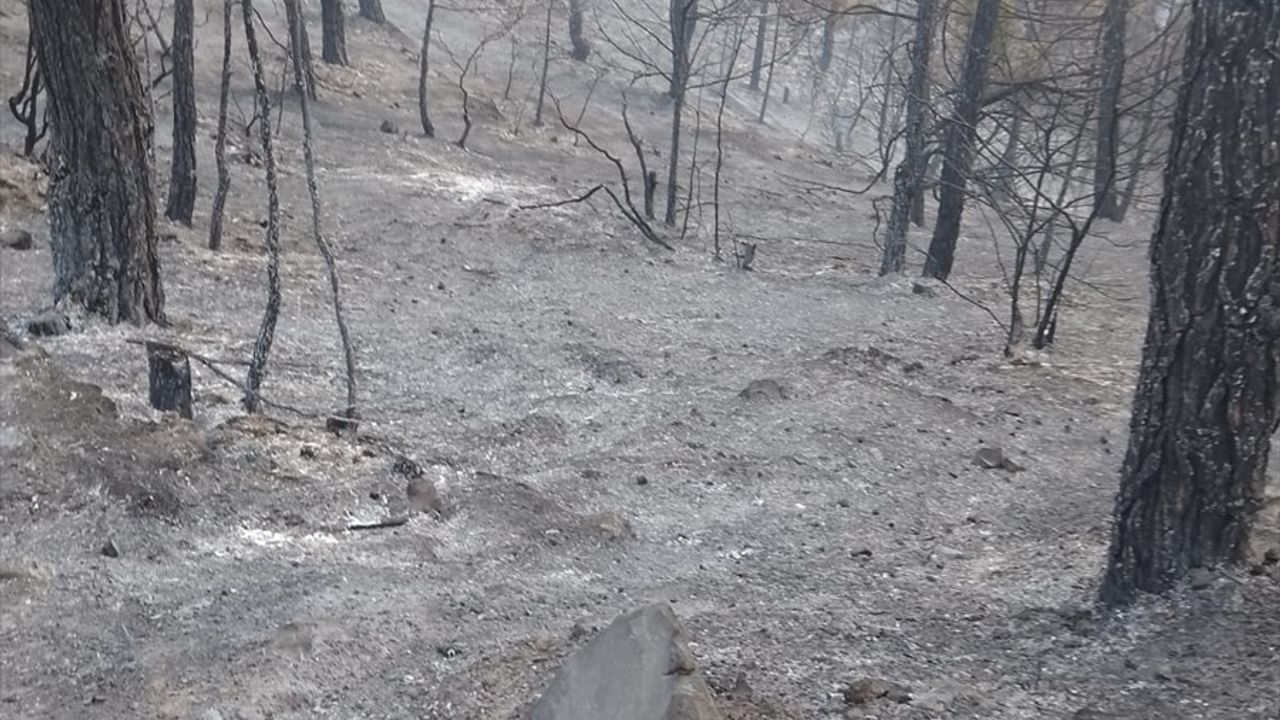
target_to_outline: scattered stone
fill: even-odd
[[[1002,450],[997,447],[985,447],[979,449],[975,454],[974,459],[974,463],[980,467],[988,469],[1002,468],[1006,459]]]
[[[585,525],[592,530],[601,534],[609,540],[617,540],[635,537],[634,531],[629,521],[617,512],[609,511],[603,511],[592,514],[586,518]]]
[[[912,361],[905,364],[902,368],[903,374],[913,374],[922,371],[924,367],[923,363],[919,361]]]
[[[905,703],[911,700],[910,690],[904,686],[894,684],[882,679],[872,678],[864,678],[855,681],[843,690],[843,696],[845,703],[851,705],[864,705],[883,698],[900,703]]]
[[[1207,568],[1202,567],[1192,568],[1188,576],[1190,587],[1194,590],[1202,590],[1211,587],[1215,579],[1213,572]]]
[[[305,459],[316,459],[318,455],[318,447],[312,444],[304,444],[299,451],[299,456]]]
[[[644,475],[638,475],[635,480],[636,484],[640,486],[644,486],[649,483],[649,479]]]
[[[384,119],[381,123],[379,130],[383,133],[390,134],[399,134],[400,131],[397,125],[392,121],[388,119]]]
[[[27,331],[34,337],[55,337],[69,332],[71,328],[68,317],[52,309],[33,318],[27,324]]]
[[[785,387],[777,380],[765,378],[751,381],[738,395],[740,398],[751,401],[762,401],[773,402],[788,399],[789,394]]]
[[[728,693],[729,697],[735,700],[743,702],[751,702],[753,698],[754,693],[748,681],[745,671],[739,671],[736,676],[734,683]]]
[[[669,605],[661,603],[642,608],[620,618],[571,656],[560,669],[549,687],[532,707],[529,717],[533,720],[596,720],[607,717],[613,720],[719,720],[710,691],[687,646],[685,633]]]
[[[928,297],[934,297],[937,295],[937,291],[933,288],[921,282],[915,281],[912,285],[912,294]]]
[[[1024,471],[1025,467],[1006,456],[1000,447],[985,447],[979,449],[975,454],[973,461],[975,465],[987,469],[1003,469],[1009,472],[1019,472]]]
[[[408,480],[406,487],[406,493],[410,512],[414,514],[421,513],[433,513],[439,515],[444,515],[445,506],[433,482],[425,478],[419,477]]]
[[[850,555],[854,558],[869,558],[873,556],[873,551],[869,548],[864,547],[851,551]]]
[[[11,229],[0,232],[0,246],[19,251],[24,251],[32,249],[34,245],[33,237],[30,232],[20,229]]]
[[[570,642],[577,642],[587,636],[589,632],[586,626],[581,622],[575,622],[571,628],[569,634],[569,638]]]
[[[101,554],[106,557],[111,558],[118,558],[120,553],[117,547],[112,540],[108,539],[101,548]]]

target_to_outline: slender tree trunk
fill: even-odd
[[[768,103],[770,98],[777,58],[777,51],[781,26],[781,19],[779,18],[775,23],[773,38],[771,46],[770,59],[766,82],[761,104],[758,120],[762,125],[765,121]]]
[[[334,256],[330,243],[324,235],[322,224],[323,216],[315,165],[312,125],[309,100],[304,94],[300,100],[304,134],[303,147],[309,197],[311,204],[313,239],[326,264],[337,326],[343,350],[346,374],[347,400],[344,416],[348,418],[358,418],[355,359],[353,347],[345,320],[341,289]],[[291,39],[297,39],[301,31],[300,24],[294,24],[289,27]],[[294,79],[301,82],[300,75]],[[295,74],[300,71],[295,67]]]
[[[46,79],[52,132],[48,197],[55,303],[67,299],[112,322],[164,322],[164,299],[157,246],[155,201],[147,152],[151,123],[126,25],[123,0],[31,0],[28,6],[40,67]]]
[[[1100,592],[1103,603],[1124,605],[1141,593],[1167,590],[1190,569],[1241,560],[1247,528],[1261,502],[1272,435],[1280,422],[1280,190],[1280,170],[1275,143],[1280,133],[1280,4],[1250,0],[1194,0],[1160,215],[1151,250],[1152,304],[1141,369],[1133,407],[1130,438],[1117,498],[1109,562]]]
[[[327,63],[345,66],[349,64],[345,43],[345,17],[341,0],[321,0],[322,18],[322,59]]]
[[[981,107],[981,97],[986,84],[990,48],[999,16],[1001,0],[978,0],[967,46],[965,63],[953,115],[945,130],[944,163],[941,178],[941,191],[938,215],[923,272],[927,276],[945,280],[951,271],[965,202],[966,185],[972,166],[972,149]]]
[[[840,16],[837,10],[833,8],[827,14],[824,20],[820,54],[817,65],[818,71],[825,74],[829,69],[833,58],[835,37]]]
[[[194,83],[194,66],[193,45],[194,15],[193,0],[175,0],[173,34],[171,45],[172,60],[173,146],[170,183],[165,214],[170,219],[190,227],[194,209],[197,182],[195,145],[197,120]]]
[[[219,111],[215,145],[215,155],[218,177],[218,181],[212,206],[208,245],[211,250],[218,251],[221,246],[223,219],[226,199],[230,188],[230,175],[226,155],[228,106],[231,75],[232,24],[233,0],[223,0],[223,50],[219,102]],[[295,73],[299,73],[299,68],[295,67]]]
[[[435,5],[435,0],[428,0],[427,10],[421,45],[418,87],[418,107],[420,122],[425,136],[434,137],[435,133],[433,124],[430,119],[428,108],[427,83],[429,64],[429,50]]]
[[[260,410],[262,402],[259,392],[265,374],[279,312],[281,297],[279,269],[280,263],[278,178],[274,154],[269,90],[266,84],[254,23],[253,0],[241,0],[246,43],[251,62],[259,120],[258,125],[260,134],[268,195],[266,239],[267,257],[267,303],[255,343],[253,355],[247,372],[244,405],[248,412],[255,413]]]
[[[761,72],[764,62],[765,49],[767,41],[768,21],[768,0],[762,0],[760,4],[760,13],[757,20],[752,67],[750,77],[750,89],[755,92],[760,89]]]
[[[303,84],[298,84],[295,80],[295,88],[300,94],[305,92],[312,100],[317,99],[317,93],[313,62],[306,25],[299,6],[299,0],[284,0],[287,24],[292,25],[296,23],[301,30],[301,37],[300,41],[289,40],[289,52],[292,64],[302,68]]]
[[[568,27],[571,44],[570,56],[576,61],[584,62],[589,58],[592,48],[584,33],[584,12],[590,0],[569,0],[569,14]]]
[[[375,23],[385,23],[386,19],[382,7],[381,0],[359,0],[359,15],[365,19]]]
[[[1099,217],[1118,221],[1121,217],[1117,200],[1116,177],[1119,136],[1119,103],[1123,80],[1125,61],[1125,34],[1129,0],[1108,0],[1103,16],[1104,30],[1102,54],[1101,83],[1098,99],[1098,121],[1094,179],[1094,204]]]
[[[533,125],[540,128],[543,124],[543,114],[549,69],[551,26],[553,3],[548,0],[547,5],[544,34],[543,60],[540,76],[538,98]]]
[[[911,54],[911,73],[908,81],[906,105],[905,155],[895,172],[893,202],[885,242],[880,275],[901,272],[905,269],[905,254],[909,215],[917,195],[921,194],[921,179],[924,169],[924,141],[926,98],[935,0],[918,0],[915,33]]]
[[[669,0],[672,49],[672,74],[669,92],[673,100],[668,173],[664,222],[668,226],[675,226],[678,212],[678,184],[683,113],[685,107],[691,58],[691,46],[698,9],[697,0]]]

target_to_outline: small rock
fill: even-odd
[[[748,681],[745,671],[739,671],[736,676],[734,683],[728,694],[733,699],[744,702],[751,702],[753,698],[753,690]]]
[[[49,311],[32,318],[27,325],[28,332],[34,337],[52,337],[66,334],[70,329],[70,322],[66,316],[56,311]]]
[[[920,282],[913,282],[912,287],[912,294],[928,297],[934,297],[937,295],[937,291],[928,285]]]
[[[880,679],[863,678],[855,681],[842,691],[845,704],[858,705],[866,704],[883,697],[887,696],[892,688],[887,681]]]
[[[1188,576],[1190,587],[1194,590],[1202,590],[1211,587],[1215,579],[1213,572],[1206,568],[1202,567],[1198,567],[1191,570]]]
[[[398,126],[390,120],[383,120],[379,128],[382,133],[391,134],[397,134],[400,132]]]
[[[1003,468],[1006,459],[1002,450],[997,447],[985,447],[979,449],[975,454],[973,463],[980,467],[988,469]]]
[[[587,527],[602,534],[609,540],[616,540],[634,537],[634,532],[628,520],[615,511],[601,511],[588,516],[585,522]]]
[[[117,547],[112,540],[108,539],[101,548],[101,554],[106,557],[111,558],[118,558],[120,553]]]
[[[785,387],[777,380],[765,378],[752,381],[738,394],[740,398],[753,401],[775,401],[788,399],[789,394]]]
[[[566,660],[547,689],[531,708],[528,717],[532,720],[598,720],[603,717],[619,720],[713,720],[719,717],[711,693],[688,648],[684,631],[668,604],[654,604],[621,617]]]
[[[635,480],[636,484],[640,486],[644,486],[649,483],[649,479],[643,475],[638,475]]]
[[[0,246],[20,251],[24,251],[32,249],[34,245],[33,237],[30,232],[20,229],[11,229],[0,232]]]
[[[901,704],[911,703],[912,695],[909,688],[905,686],[896,684],[892,684],[885,698],[893,702]]]
[[[587,636],[589,632],[586,626],[581,622],[575,622],[571,628],[569,634],[569,638],[570,642],[576,642]]]
[[[408,501],[410,513],[434,513],[440,515],[444,514],[445,506],[433,482],[428,479],[420,477],[408,480],[406,487],[406,494]]]
[[[854,558],[869,558],[873,556],[873,551],[869,548],[864,547],[862,548],[856,549],[850,552],[850,556]]]
[[[315,459],[318,454],[318,449],[315,445],[307,444],[301,447],[299,451],[300,457],[307,459]]]

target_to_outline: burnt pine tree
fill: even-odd
[[[30,0],[29,13],[40,66],[46,82],[51,129],[48,196],[55,303],[68,299],[112,322],[164,322],[164,300],[157,249],[156,210],[147,150],[152,126],[127,30],[124,0]]]
[[[669,226],[675,226],[677,216],[679,159],[683,116],[690,70],[692,65],[693,40],[698,10],[698,0],[670,0],[669,8],[672,66],[669,93],[673,101],[667,190],[664,223]]]
[[[345,66],[349,64],[345,43],[345,18],[341,0],[321,0],[322,20],[322,59],[327,63]]]
[[[1099,217],[1111,220],[1122,219],[1117,196],[1116,183],[1119,125],[1119,105],[1125,66],[1125,37],[1129,0],[1107,0],[1103,18],[1103,35],[1101,79],[1098,98],[1098,119],[1096,151],[1094,170],[1094,206]]]
[[[1121,476],[1108,567],[1100,590],[1103,603],[1123,605],[1140,593],[1167,590],[1191,568],[1232,562],[1240,558],[1247,527],[1259,503],[1267,467],[1270,438],[1280,422],[1280,201],[1280,154],[1276,146],[1280,123],[1280,4],[1255,0],[1194,0],[1159,220],[1151,248],[1151,311],[1131,422],[1131,436]]]
[[[752,63],[749,84],[751,90],[756,91],[760,90],[760,82],[767,40],[768,24],[768,0],[761,0],[757,22]]]
[[[373,22],[381,24],[387,22],[383,11],[381,0],[359,0],[359,16]]]
[[[589,58],[592,48],[584,33],[584,13],[589,0],[569,0],[569,7],[568,28],[571,45],[570,57],[576,61],[583,62]]]
[[[834,42],[840,16],[840,11],[834,2],[824,18],[820,53],[817,63],[818,71],[824,73],[829,70],[834,54]]]
[[[170,219],[191,226],[197,184],[195,142],[197,122],[194,83],[193,33],[194,21],[193,0],[176,0],[174,4],[174,20],[171,47],[173,62],[172,76],[173,142],[170,182],[165,214]]]
[[[296,24],[300,29],[300,41],[295,42],[291,37],[288,44],[291,61],[294,65],[302,68],[303,84],[298,84],[295,80],[295,88],[300,94],[304,92],[313,100],[317,98],[315,75],[308,35],[299,5],[299,0],[284,0],[284,5],[286,12],[287,26],[291,27]]]
[[[418,97],[418,107],[420,123],[425,136],[434,138],[435,130],[429,114],[428,90],[427,85],[429,66],[429,52],[435,6],[435,0],[428,0],[419,60]]]
[[[951,271],[965,203],[966,184],[972,168],[973,147],[989,63],[989,53],[1000,13],[1001,0],[978,0],[974,14],[966,49],[966,55],[953,112],[944,130],[944,155],[938,213],[922,275],[945,280]]]
[[[924,141],[929,65],[935,0],[918,0],[914,41],[911,48],[911,70],[908,82],[906,103],[905,156],[895,171],[893,200],[886,235],[880,271],[881,275],[903,271],[905,266],[906,237],[912,208],[916,197],[921,193],[922,177],[924,173]]]

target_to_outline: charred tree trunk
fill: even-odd
[[[905,155],[895,172],[893,202],[887,229],[880,274],[884,275],[904,271],[906,240],[909,217],[917,196],[921,194],[921,178],[924,172],[924,142],[926,99],[935,0],[918,0],[915,34],[911,52],[911,73],[908,81],[906,105]]]
[[[819,72],[824,73],[829,70],[833,58],[835,37],[840,15],[835,8],[829,11],[824,20],[820,54],[818,60],[817,67]]]
[[[359,15],[363,18],[375,23],[385,23],[386,19],[382,7],[381,0],[359,0]]]
[[[221,246],[223,218],[226,200],[230,186],[230,174],[226,156],[227,126],[231,72],[232,24],[233,0],[223,0],[223,50],[219,102],[219,111],[215,145],[215,158],[217,169],[218,181],[212,206],[208,244],[210,250],[218,251]]]
[[[670,20],[672,47],[672,72],[669,93],[673,101],[665,213],[663,222],[668,226],[675,226],[678,212],[678,184],[683,113],[686,100],[688,80],[691,63],[692,42],[698,8],[698,0],[670,0]]]
[[[553,3],[548,0],[545,20],[543,56],[539,84],[539,91],[533,123],[534,127],[541,127],[543,123],[543,115],[549,68],[550,48],[551,26]]]
[[[259,392],[264,377],[278,319],[281,298],[279,271],[280,261],[278,177],[274,154],[269,90],[266,84],[261,57],[257,43],[252,0],[241,0],[246,45],[250,58],[254,80],[257,111],[260,118],[258,124],[262,147],[267,189],[267,223],[265,241],[267,252],[267,300],[246,379],[244,406],[249,413],[257,413],[263,402]]]
[[[321,0],[322,20],[322,58],[326,63],[344,66],[349,64],[345,43],[345,18],[341,0]]]
[[[1118,221],[1121,216],[1117,199],[1116,183],[1119,125],[1119,103],[1125,64],[1125,31],[1129,0],[1108,0],[1103,16],[1104,28],[1101,82],[1098,99],[1098,117],[1097,140],[1094,174],[1094,205],[1100,218]]]
[[[780,31],[781,29],[781,18],[779,17],[775,22],[773,37],[771,45],[769,65],[765,86],[758,118],[758,122],[762,124],[765,122],[767,108],[771,93],[776,65]]]
[[[1240,560],[1248,525],[1259,504],[1265,480],[1270,440],[1280,421],[1280,203],[1280,171],[1274,139],[1280,136],[1280,4],[1253,0],[1194,0],[1159,223],[1151,245],[1152,306],[1131,423],[1131,434],[1117,498],[1109,562],[1100,593],[1106,604],[1127,604],[1140,593],[1167,590],[1191,568]]]
[[[576,61],[583,62],[589,58],[592,48],[584,33],[584,12],[589,0],[569,0],[569,12],[568,27],[571,44],[570,56]]]
[[[171,47],[173,66],[172,76],[173,136],[170,183],[165,214],[170,219],[190,227],[194,210],[197,182],[195,143],[197,124],[194,82],[194,62],[193,47],[194,15],[193,0],[175,0],[173,32]]]
[[[427,83],[429,64],[429,50],[435,5],[435,0],[428,0],[427,10],[421,45],[418,87],[418,107],[420,122],[425,136],[434,137],[435,131],[429,115],[427,91]]]
[[[181,417],[189,419],[193,418],[190,360],[186,354],[169,345],[147,342],[145,346],[148,357],[149,383],[149,403],[156,410],[177,412]]]
[[[965,203],[966,185],[972,166],[972,151],[981,104],[981,97],[986,84],[990,48],[1000,11],[1000,0],[978,0],[966,49],[966,58],[953,114],[945,130],[944,154],[938,215],[923,272],[927,276],[945,280],[951,271]]]
[[[130,42],[122,0],[31,0],[29,8],[39,65],[46,79],[52,130],[48,203],[54,273],[54,302],[68,299],[112,322],[164,322],[164,300],[157,249],[156,210],[147,151],[152,126]]]
[[[303,82],[299,84],[295,79],[295,88],[300,94],[305,92],[311,100],[317,99],[316,84],[309,39],[299,5],[299,0],[284,0],[287,24],[291,26],[296,24],[301,28],[300,41],[296,42],[290,38],[289,45],[290,58],[294,66],[302,69]]]
[[[750,89],[757,92],[760,88],[761,73],[764,62],[764,57],[767,40],[768,24],[768,5],[767,0],[763,0],[760,4],[760,13],[757,20],[752,66],[750,77]]]

